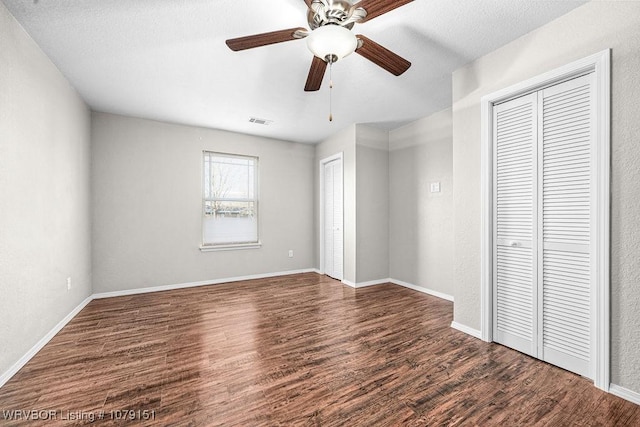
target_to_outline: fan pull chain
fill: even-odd
[[[330,59],[329,64],[329,74],[330,78],[329,93],[329,105],[330,103],[329,108],[330,112],[329,117],[329,121],[331,122],[333,121],[332,108],[332,91],[333,87],[332,74],[332,69],[333,59]]]

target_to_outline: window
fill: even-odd
[[[242,247],[254,247],[259,246],[258,230],[258,199],[257,192],[258,158],[254,157],[210,152],[205,151],[203,157],[203,242],[202,249],[218,249]]]

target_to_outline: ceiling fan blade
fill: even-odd
[[[327,65],[327,62],[315,56],[314,56],[309,73],[305,87],[304,91],[316,91],[320,89],[323,80]]]
[[[313,0],[304,0],[309,9],[311,8],[311,5]]]
[[[353,9],[362,8],[367,12],[367,16],[360,22],[366,22],[374,18],[391,11],[397,8],[406,5],[414,0],[363,0],[353,6]]]
[[[229,48],[234,51],[238,51],[273,44],[299,39],[306,37],[308,35],[308,31],[303,28],[294,28],[248,36],[227,40],[226,43]]]
[[[360,40],[360,46],[354,51],[357,53],[398,77],[410,68],[411,64],[410,62],[382,46],[362,35],[355,36]]]

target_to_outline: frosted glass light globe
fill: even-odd
[[[324,60],[333,55],[339,60],[347,56],[355,51],[357,47],[357,37],[348,29],[338,25],[329,24],[318,28],[312,31],[307,38],[307,44],[310,51],[316,56]]]

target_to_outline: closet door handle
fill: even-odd
[[[513,247],[517,247],[521,246],[521,243],[517,241],[511,241],[510,243],[509,241],[509,246]]]

